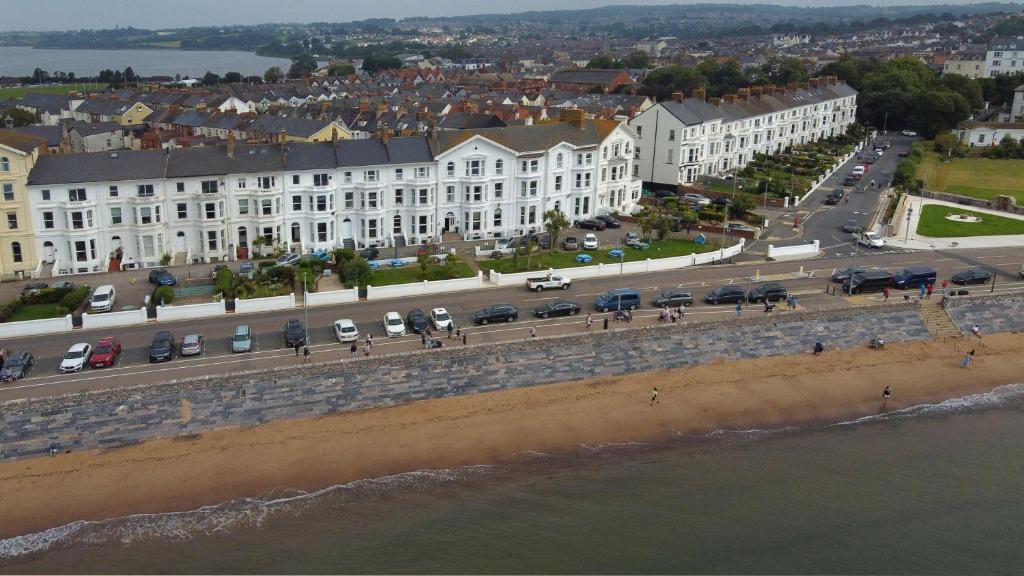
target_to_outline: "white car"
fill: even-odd
[[[432,308],[430,315],[431,320],[436,330],[446,331],[450,325],[454,328],[453,320],[445,308],[442,307]]]
[[[852,169],[851,174],[859,175],[863,176],[865,174],[866,170],[864,166],[862,165],[857,165]]]
[[[880,248],[885,246],[884,239],[875,232],[865,232],[855,236],[857,243],[866,246],[874,248]]]
[[[382,322],[385,332],[388,337],[395,337],[404,336],[406,332],[406,327],[401,315],[397,312],[392,311],[385,314],[384,318]]]
[[[902,135],[909,137],[916,137],[917,135],[918,134],[914,131],[908,130],[902,130]]]
[[[709,205],[711,202],[711,200],[705,196],[697,193],[687,193],[683,195],[683,201],[687,203],[694,204],[700,207]]]
[[[83,369],[91,354],[92,349],[89,343],[77,343],[72,345],[63,357],[59,366],[59,372],[64,373],[77,372]]]
[[[884,155],[884,151],[881,149],[876,149],[875,151],[874,149],[874,153],[877,157],[881,157]]]
[[[333,324],[333,331],[338,342],[350,342],[358,340],[359,334],[355,323],[350,319],[338,319]]]
[[[584,249],[590,250],[598,248],[598,240],[596,235],[592,233],[589,233],[585,235],[582,245]]]

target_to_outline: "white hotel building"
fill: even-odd
[[[609,212],[632,212],[640,196],[640,181],[632,168],[635,133],[622,122],[582,119],[582,112],[570,111],[568,122],[528,126],[438,133],[433,136],[274,145],[207,147],[185,149],[43,156],[29,175],[28,196],[36,231],[36,253],[58,273],[105,271],[112,255],[122,252],[122,262],[154,267],[167,254],[177,263],[225,261],[256,252],[255,238],[299,252],[340,247],[393,246],[439,240],[447,232],[469,239],[509,237],[543,230],[543,212],[560,209],[571,221]]]
[[[769,154],[780,152],[788,147],[842,134],[856,120],[856,91],[847,84],[828,78],[786,87],[755,87],[740,90],[738,94],[704,101],[702,90],[697,90],[694,98],[684,98],[679,94],[644,111],[628,122],[637,135],[633,175],[644,181],[666,185],[693,184],[703,175],[720,175],[742,168],[753,160],[756,153]]]

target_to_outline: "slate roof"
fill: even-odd
[[[28,178],[28,185],[42,185],[110,181],[147,180],[162,178],[166,161],[166,153],[162,150],[142,150],[140,151],[124,151],[40,156]]]
[[[694,98],[689,98],[679,102],[674,100],[670,100],[662,102],[662,106],[682,123],[688,126],[723,118],[725,116],[719,108],[700,99]]]
[[[10,130],[0,130],[0,145],[15,149],[26,154],[30,153],[33,149],[46,144],[46,140],[43,138]]]
[[[490,128],[507,126],[506,123],[494,114],[480,113],[475,114],[458,112],[456,113],[450,113],[443,117],[438,124],[439,128],[459,130],[463,129],[486,128]]]
[[[114,122],[100,122],[96,123],[77,122],[71,123],[67,126],[69,132],[73,130],[83,137],[114,132],[121,132],[122,129],[120,125]]]
[[[66,95],[35,92],[27,92],[18,102],[19,105],[40,110],[54,110],[69,109],[69,100]]]
[[[32,126],[16,127],[10,130],[17,133],[41,138],[45,139],[48,146],[53,147],[60,146],[63,137],[61,127],[59,126],[51,126],[36,125]]]
[[[277,134],[283,129],[290,135],[304,137],[309,137],[328,126],[329,122],[320,120],[316,120],[301,118],[290,118],[274,116],[259,116],[254,119],[249,128],[251,130],[264,133]]]
[[[594,146],[603,141],[620,123],[612,120],[585,120],[582,129],[568,122],[562,122],[525,126],[514,126],[503,128],[472,129],[455,131],[445,131],[438,133],[438,153],[444,152],[478,135],[517,152],[531,152],[545,150],[562,142],[566,142],[577,147]]]

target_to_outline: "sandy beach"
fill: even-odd
[[[186,510],[283,488],[313,490],[345,482],[427,468],[435,469],[505,461],[526,450],[552,453],[576,450],[580,445],[633,441],[658,441],[680,432],[779,427],[792,424],[841,421],[879,412],[881,393],[886,384],[894,386],[888,410],[987,391],[1001,385],[1021,382],[1022,334],[1000,334],[954,344],[937,342],[890,345],[884,350],[827,351],[821,356],[778,357],[575,382],[423,402],[311,420],[277,422],[249,429],[226,429],[195,437],[156,441],[117,450],[84,452],[0,464],[0,536],[7,537],[41,530],[77,520],[97,520],[133,514]],[[974,367],[963,369],[958,365],[965,351],[973,347],[979,352]],[[651,389],[659,389],[658,404],[650,405]]]

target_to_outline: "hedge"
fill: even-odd
[[[90,292],[90,288],[87,286],[81,286],[66,294],[60,301],[60,306],[67,310],[69,313],[79,309],[79,308],[89,296]]]
[[[168,286],[162,286],[155,289],[153,301],[155,305],[171,304],[175,300],[175,295],[172,287]]]

